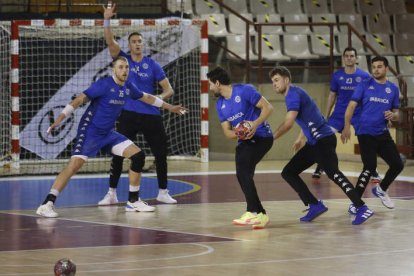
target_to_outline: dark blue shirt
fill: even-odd
[[[260,115],[261,109],[257,108],[256,106],[262,96],[254,87],[253,85],[247,84],[232,84],[232,94],[230,98],[226,99],[223,97],[219,97],[216,103],[216,108],[220,122],[229,121],[233,128],[240,122],[244,120],[251,121],[255,121]],[[263,137],[272,137],[272,132],[270,126],[266,121],[258,126],[256,132],[254,136]]]
[[[292,85],[290,85],[289,89],[285,98],[286,106],[288,112],[293,111],[298,112],[295,122],[301,127],[306,138],[308,143],[312,145],[316,144],[317,140],[334,134],[331,128],[328,124],[315,103],[311,98],[302,88]]]
[[[399,108],[399,90],[396,85],[388,81],[383,84],[378,83],[373,77],[365,81],[356,87],[351,99],[356,102],[361,106],[361,113],[358,125],[360,126],[356,130],[356,135],[366,134],[375,136],[380,135],[388,131],[387,121],[385,118],[384,112]]]
[[[136,62],[132,60],[131,55],[124,53],[126,52],[121,51],[119,55],[127,58],[129,63],[129,74],[128,79],[142,91],[154,95],[157,86],[159,82],[166,78],[165,72],[163,70],[160,64],[155,61],[149,57],[144,57],[140,62]],[[160,115],[160,111],[158,107],[153,106],[140,101],[127,100],[127,101],[124,107],[125,110],[131,111],[144,114],[156,115]]]
[[[87,109],[83,115],[79,124],[79,131],[83,128],[92,127],[99,133],[106,133],[113,129],[115,125],[115,122],[123,108],[127,99],[131,99],[131,101],[141,98],[143,94],[134,84],[127,82],[122,86],[118,85],[114,80],[112,76],[106,78],[100,79],[94,83],[86,90],[84,92],[91,102]]]

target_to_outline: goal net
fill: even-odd
[[[18,160],[20,174],[42,174],[59,172],[70,157],[79,121],[87,105],[80,107],[51,135],[46,135],[46,130],[67,104],[97,80],[111,74],[111,58],[105,43],[103,32],[103,20],[61,20],[44,20],[16,21],[17,26],[13,27],[18,33],[18,76],[19,98],[19,140],[20,152]],[[162,111],[164,124],[169,140],[169,158],[200,159],[201,115],[200,103],[201,49],[201,22],[183,19],[170,18],[153,20],[111,20],[111,26],[114,34],[123,51],[129,52],[127,39],[130,32],[138,32],[143,35],[145,42],[144,54],[148,55],[161,64],[176,94],[167,102],[174,104],[182,104],[190,110],[184,117]],[[110,155],[100,152],[96,158],[90,158],[81,172],[109,172]],[[10,153],[10,141],[3,141],[3,137],[10,137],[10,119],[4,118],[11,115],[3,110],[8,108],[2,99],[1,113],[2,119],[2,155]],[[3,63],[3,58],[7,60],[7,47],[3,48],[3,38],[1,44],[2,71],[1,82],[7,82],[7,63]],[[136,141],[149,157],[153,155],[143,137],[140,133]],[[2,91],[0,95],[7,97],[8,91]],[[157,94],[161,92],[159,86]]]

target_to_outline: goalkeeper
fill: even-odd
[[[158,201],[170,204],[178,203],[177,201],[169,195],[167,188],[167,175],[168,171],[167,162],[167,145],[168,141],[159,108],[152,106],[140,101],[136,101],[128,100],[125,105],[118,120],[117,131],[133,141],[136,141],[137,133],[142,133],[150,148],[155,158],[156,169],[159,191],[157,198]],[[161,66],[155,61],[149,57],[143,55],[144,41],[143,37],[140,33],[134,32],[130,34],[128,38],[129,54],[122,51],[119,45],[114,39],[110,26],[110,18],[114,15],[115,5],[108,4],[107,8],[104,7],[104,36],[110,53],[113,58],[123,56],[127,58],[130,66],[129,80],[133,82],[138,88],[150,94],[154,94],[158,82],[162,89],[162,93],[156,96],[165,101],[173,95],[173,90]],[[116,191],[122,171],[123,161],[124,158],[119,156],[113,156],[111,163],[108,194],[97,204],[102,205],[109,205],[118,203]]]
[[[230,78],[227,72],[221,67],[218,67],[206,74],[209,81],[210,89],[218,99],[216,103],[216,108],[224,133],[227,138],[234,139],[238,138],[238,144],[236,148],[236,173],[238,181],[245,196],[247,204],[246,212],[239,218],[233,220],[233,224],[240,225],[252,225],[253,229],[263,229],[269,222],[269,218],[259,199],[253,178],[256,166],[271,148],[273,144],[272,132],[269,125],[266,121],[272,112],[274,107],[251,85],[247,84],[230,84]],[[245,120],[250,127],[246,130],[242,130],[235,126]],[[241,124],[240,128],[243,128],[243,124]],[[236,133],[240,133],[238,137]]]

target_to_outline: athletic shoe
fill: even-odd
[[[132,202],[128,201],[125,208],[125,211],[132,212],[136,211],[137,212],[151,212],[155,211],[155,207],[149,205],[145,202],[141,200],[138,200],[138,201],[131,203]]]
[[[306,216],[300,218],[300,221],[305,222],[309,222],[328,210],[328,209],[323,203],[320,199],[317,204],[309,204],[309,207],[308,212]]]
[[[352,215],[356,215],[357,213],[357,209],[353,203],[352,202],[349,206],[348,213]]]
[[[323,172],[322,170],[315,170],[312,175],[312,178],[317,179],[319,179],[321,176]]]
[[[108,192],[104,197],[103,199],[98,202],[99,207],[100,206],[105,205],[113,205],[118,203],[117,195],[116,192]]]
[[[260,222],[256,220],[257,216],[257,215],[252,214],[251,212],[247,212],[243,214],[239,219],[235,219],[233,220],[233,224],[238,225],[251,225],[260,223]]]
[[[39,206],[36,212],[38,215],[49,218],[54,218],[58,217],[58,213],[54,210],[54,203],[51,201],[46,202],[48,203]]]
[[[176,200],[169,195],[169,191],[166,189],[161,189],[160,188],[159,193],[156,199],[157,201],[169,204],[176,204],[177,202],[177,200]]]
[[[382,188],[378,185],[376,185],[372,190],[373,195],[380,198],[384,206],[390,209],[392,209],[395,207],[394,203],[386,192],[382,190]]]
[[[376,176],[371,176],[371,178],[370,182],[373,184],[379,184],[381,181],[382,180],[380,176],[379,175],[378,173]]]
[[[255,230],[259,229],[263,229],[270,221],[269,217],[268,215],[263,213],[259,213],[256,218],[255,220],[256,224],[253,224],[252,228]]]
[[[371,217],[374,213],[374,212],[369,209],[366,205],[360,206],[362,207],[357,208],[356,216],[354,220],[352,222],[353,225],[359,225],[363,223]]]

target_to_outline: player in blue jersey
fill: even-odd
[[[235,131],[236,125],[243,121],[248,121],[251,127],[247,137],[238,139],[235,157],[237,178],[245,197],[247,204],[246,212],[239,218],[233,220],[233,224],[240,225],[252,225],[253,229],[263,229],[269,222],[269,218],[260,201],[253,178],[256,166],[271,148],[273,144],[272,132],[269,125],[266,120],[270,115],[273,110],[272,106],[251,84],[231,84],[229,75],[222,67],[218,67],[207,73],[211,90],[217,98],[216,108],[221,125],[224,133],[227,138],[232,139],[238,138]]]
[[[57,217],[58,213],[54,209],[54,203],[58,195],[63,190],[70,179],[82,166],[86,162],[89,157],[94,157],[101,149],[110,153],[131,159],[131,166],[129,172],[129,183],[130,181],[128,201],[125,208],[126,211],[138,211],[149,212],[154,211],[154,207],[148,205],[139,199],[139,186],[142,170],[145,160],[145,155],[133,142],[123,135],[114,130],[115,122],[128,98],[139,99],[147,103],[157,107],[161,107],[175,113],[180,114],[186,110],[179,105],[170,105],[158,98],[143,92],[136,87],[132,82],[127,81],[129,71],[129,67],[127,59],[123,57],[117,57],[113,63],[113,72],[112,76],[98,80],[66,106],[53,124],[49,127],[48,132],[59,126],[64,119],[69,117],[76,108],[85,103],[90,101],[90,104],[80,120],[76,140],[70,161],[67,165],[56,178],[50,191],[43,203],[36,211],[37,214],[46,217]]]
[[[357,61],[358,57],[356,49],[351,47],[344,48],[343,55],[342,55],[344,67],[338,70],[333,74],[330,85],[330,93],[328,98],[325,117],[328,118],[328,124],[332,127],[335,132],[341,133],[344,127],[344,118],[346,109],[356,86],[364,80],[370,78],[370,74],[357,67]],[[359,119],[359,108],[357,108],[354,113],[351,122],[355,130],[357,127],[357,123]],[[318,164],[312,176],[315,180],[321,177],[322,170]],[[372,183],[379,183],[380,178],[376,170],[372,178]],[[331,112],[335,104],[335,107],[332,113]]]
[[[117,131],[133,141],[136,141],[137,133],[142,133],[150,148],[155,158],[155,164],[159,190],[158,195],[156,199],[161,202],[173,204],[178,202],[169,195],[167,188],[168,179],[167,178],[168,168],[167,166],[168,140],[159,108],[147,104],[143,102],[128,100],[118,120]],[[147,56],[143,56],[144,41],[143,36],[139,33],[135,32],[130,34],[128,38],[129,54],[122,51],[119,45],[114,39],[109,20],[114,14],[116,3],[104,9],[104,33],[105,39],[112,57],[123,56],[128,59],[130,66],[129,80],[131,81],[141,90],[154,95],[158,83],[162,89],[162,93],[156,96],[167,101],[173,94],[173,90],[168,79],[159,63]],[[111,163],[111,167],[109,183],[109,190],[105,197],[97,204],[102,205],[116,204],[118,202],[116,191],[122,171],[123,161],[124,157],[114,156]]]
[[[287,109],[287,113],[284,121],[273,134],[274,140],[278,139],[292,128],[295,120],[301,129],[300,135],[293,146],[296,153],[284,168],[282,172],[282,176],[298,194],[305,206],[310,206],[307,214],[299,219],[302,221],[311,221],[329,209],[320,201],[311,192],[300,176],[302,172],[311,166],[316,163],[320,164],[324,169],[328,177],[339,186],[357,208],[357,214],[352,224],[361,224],[374,214],[365,204],[358,195],[350,182],[338,168],[338,160],[336,152],[337,139],[333,131],[324,118],[315,103],[307,93],[301,88],[291,84],[291,75],[289,71],[286,67],[275,67],[270,71],[269,75],[272,81],[273,87],[276,93],[284,95]],[[307,142],[303,141],[306,136]]]
[[[344,143],[348,141],[351,135],[350,130],[351,119],[357,106],[361,106],[361,112],[358,126],[356,133],[359,142],[361,158],[364,166],[357,183],[356,190],[359,196],[362,197],[371,175],[375,171],[377,164],[377,154],[388,164],[389,168],[381,182],[372,189],[373,194],[381,199],[384,206],[391,209],[394,208],[394,203],[390,198],[387,192],[390,185],[402,170],[404,166],[396,146],[388,130],[388,121],[398,121],[399,117],[399,90],[397,86],[391,82],[387,80],[386,76],[388,69],[388,60],[384,57],[378,56],[371,59],[372,71],[372,77],[356,87],[348,106],[345,115],[345,125],[342,133],[341,138]],[[354,206],[350,206],[350,213]]]

